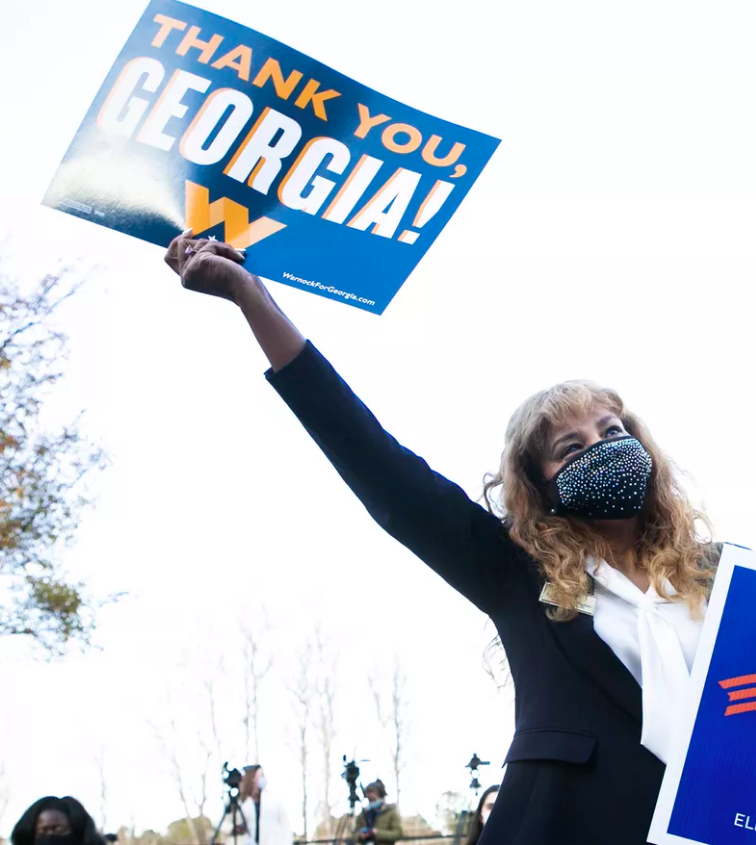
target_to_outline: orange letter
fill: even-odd
[[[189,31],[185,36],[176,52],[178,55],[185,56],[190,48],[196,48],[200,50],[199,62],[203,63],[208,63],[224,38],[219,35],[214,35],[208,42],[197,39],[201,27],[192,26]]]
[[[162,47],[167,37],[173,29],[177,29],[182,32],[187,26],[185,22],[165,16],[161,14],[157,14],[154,18],[153,21],[162,25],[152,42],[152,46],[157,47]]]
[[[445,158],[441,159],[437,158],[435,154],[442,139],[437,135],[432,135],[423,149],[422,154],[423,160],[429,164],[441,167],[445,167],[454,163],[458,160],[466,145],[457,142],[453,146],[451,151]]]
[[[239,78],[245,81],[249,81],[250,77],[252,54],[251,48],[241,45],[224,55],[211,65],[216,69],[231,68],[237,71]]]
[[[333,98],[341,96],[340,93],[334,90],[329,90],[315,94],[321,83],[311,79],[307,84],[295,102],[296,107],[305,108],[308,103],[312,102],[314,112],[317,116],[325,121],[327,118],[323,103],[327,99]]]
[[[400,153],[411,153],[418,149],[422,141],[422,135],[416,128],[408,124],[400,123],[396,123],[391,125],[384,130],[382,136],[382,141],[385,147],[393,152]],[[395,141],[395,136],[400,133],[408,134],[409,138],[404,144],[400,144]]]
[[[363,139],[367,136],[369,130],[375,126],[390,120],[389,116],[381,114],[371,118],[368,108],[362,104],[358,104],[360,120],[360,125],[354,133],[356,137]]]
[[[258,87],[262,87],[268,79],[272,79],[277,96],[286,100],[290,96],[294,89],[302,78],[303,74],[297,70],[292,71],[287,80],[284,80],[279,62],[274,59],[268,59],[264,64],[254,79],[252,84]]]

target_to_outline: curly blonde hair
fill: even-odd
[[[612,561],[612,548],[590,522],[551,514],[543,489],[544,485],[540,465],[550,430],[570,417],[581,415],[596,408],[606,409],[622,421],[627,432],[640,441],[653,459],[653,467],[643,508],[641,512],[641,534],[634,552],[637,565],[647,572],[655,589],[662,594],[662,580],[667,578],[678,593],[677,600],[687,600],[693,615],[700,617],[701,602],[708,597],[716,570],[717,552],[710,539],[711,528],[707,517],[693,507],[679,482],[679,473],[654,441],[643,422],[627,409],[618,393],[587,381],[577,380],[563,383],[535,394],[518,408],[509,422],[499,473],[486,477],[483,494],[490,511],[499,513],[514,540],[539,562],[543,574],[553,586],[560,607],[549,607],[549,614],[555,621],[565,621],[575,617],[580,599],[589,591],[589,579],[585,569],[586,558],[591,557],[598,561]],[[704,540],[698,535],[699,525],[710,535]]]

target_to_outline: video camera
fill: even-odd
[[[225,762],[223,767],[225,772],[227,773],[223,780],[223,781],[231,790],[238,790],[241,784],[243,777],[242,772],[236,768],[230,769],[229,768],[228,762]]]
[[[349,787],[349,803],[353,808],[360,800],[357,791],[357,785],[360,772],[359,768],[354,760],[348,762],[346,755],[343,755],[344,770],[341,777],[345,779]]]
[[[470,789],[473,790],[476,796],[481,788],[481,784],[478,777],[479,773],[478,770],[480,766],[485,766],[490,765],[490,762],[481,760],[475,752],[466,767],[466,768],[470,769],[471,778]]]

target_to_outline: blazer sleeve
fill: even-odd
[[[461,488],[430,468],[424,460],[402,446],[382,428],[378,421],[309,341],[302,352],[289,364],[277,372],[267,371],[266,377],[379,525],[423,560],[452,586],[485,612],[491,612],[491,604],[513,570],[516,547],[504,530],[501,521],[470,499]]]

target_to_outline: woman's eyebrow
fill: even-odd
[[[570,432],[559,437],[552,443],[551,448],[552,451],[556,449],[561,442],[574,438],[576,438],[579,436],[577,432]]]
[[[598,422],[598,426],[602,426],[612,420],[617,420],[621,422],[620,418],[615,414],[609,414],[602,417]]]

